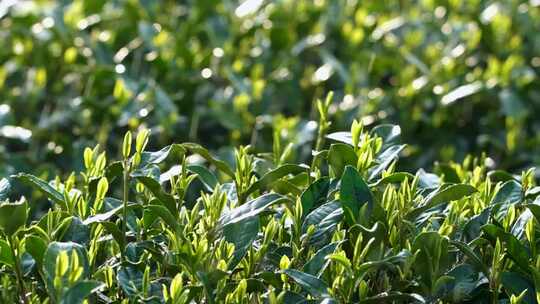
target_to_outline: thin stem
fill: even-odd
[[[15,249],[14,243],[13,240],[13,236],[9,236],[8,238],[9,244],[11,249],[15,264],[15,271],[17,279],[19,285],[19,289],[20,295],[22,299],[25,304],[28,304],[29,302],[27,298],[26,291],[22,275],[20,260]]]
[[[123,244],[124,248],[127,243],[127,208],[128,204],[129,188],[129,167],[128,159],[124,160],[123,183],[123,212],[122,231],[124,239],[124,240]],[[123,247],[121,252],[122,258],[124,254],[124,249]]]
[[[499,303],[498,298],[498,291],[496,290],[493,291],[492,300],[492,304],[497,304]]]
[[[325,139],[324,138],[326,134],[328,127],[327,122],[321,118],[319,121],[319,126],[316,143],[315,147],[315,151],[318,152],[323,149]],[[318,166],[319,161],[319,157],[318,156],[314,156],[310,167],[310,172],[314,172],[315,170]],[[309,177],[311,183],[312,182],[312,178],[311,173]]]

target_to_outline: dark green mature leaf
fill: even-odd
[[[251,217],[256,216],[267,209],[271,205],[289,201],[287,197],[274,193],[268,193],[270,194],[265,194],[250,201],[223,214],[219,220],[221,226],[223,226],[234,223],[239,222],[247,218]]]
[[[319,179],[311,184],[301,195],[300,199],[302,204],[303,216],[305,216],[313,208],[317,207],[326,201],[328,193],[330,186],[330,182],[329,178],[325,177]]]
[[[42,266],[44,255],[47,249],[47,243],[44,239],[39,237],[35,235],[29,235],[25,237],[25,243],[24,241],[26,251],[32,256],[37,263],[39,267],[43,267]]]
[[[256,190],[263,190],[267,188],[270,184],[276,181],[281,178],[290,174],[297,174],[309,171],[309,167],[304,165],[289,164],[285,164],[276,169],[273,170],[265,174],[258,180],[254,183],[246,190],[246,194],[250,194]]]
[[[69,217],[65,218],[60,226],[64,226],[65,228],[58,231],[57,239],[63,242],[73,242],[78,243],[84,245],[88,245],[90,240],[90,231],[89,227],[82,222],[80,218],[76,217]]]
[[[483,263],[481,259],[468,244],[456,240],[452,240],[451,243],[453,245],[461,251],[464,255],[470,259],[470,263],[474,265],[477,269],[479,269],[483,272],[485,276],[489,276],[490,272],[487,266]]]
[[[106,212],[98,214],[96,214],[85,219],[83,222],[85,225],[89,225],[93,223],[98,223],[109,220],[110,218],[114,216],[123,209],[123,205],[120,205]]]
[[[374,261],[379,260],[383,258],[383,253],[381,250],[385,244],[388,237],[388,232],[384,223],[378,221],[369,228],[358,224],[354,225],[349,228],[350,237],[355,238],[361,235],[364,241],[363,244],[367,244],[368,240],[372,242],[372,244],[366,255],[366,259],[370,261]]]
[[[418,252],[414,265],[414,268],[421,278],[421,282],[430,290],[435,287],[435,282],[448,265],[448,248],[449,242],[447,238],[437,233],[437,232],[430,231],[428,232],[423,232],[417,235],[412,244],[412,252]]]
[[[529,222],[532,217],[533,219],[533,213],[529,210],[531,209],[525,209],[519,216],[515,221],[511,228],[510,233],[515,236],[518,240],[522,240],[524,237],[527,223]]]
[[[325,246],[316,252],[312,258],[303,266],[303,272],[318,277],[322,274],[328,265],[330,261],[325,257],[333,253],[340,244],[340,242],[335,242]]]
[[[61,304],[82,304],[84,300],[88,298],[89,296],[105,286],[105,284],[101,282],[97,281],[81,281],[72,286],[64,295],[60,301]]]
[[[389,147],[377,156],[375,160],[377,164],[376,166],[370,169],[368,174],[369,176],[368,180],[373,181],[382,174],[382,172],[390,166],[390,164],[398,158],[399,154],[405,147],[405,145],[395,145]]]
[[[401,129],[399,125],[385,124],[381,124],[374,127],[370,132],[371,134],[376,136],[382,138],[383,142],[383,149],[399,143],[401,135]]]
[[[513,180],[509,180],[503,184],[491,201],[490,204],[494,205],[495,204],[505,203],[512,204],[519,203],[522,199],[522,187],[517,181]]]
[[[523,200],[523,190],[521,184],[514,180],[509,180],[503,184],[489,204],[493,206],[492,215],[495,219],[500,220],[507,214],[508,210],[511,206],[520,202]]]
[[[276,181],[271,185],[271,189],[277,193],[279,193],[285,195],[291,195],[300,196],[302,192],[302,190],[290,181],[285,179],[281,179]]]
[[[63,195],[51,186],[46,182],[39,178],[30,174],[20,173],[12,177],[19,179],[37,187],[41,191],[45,193],[53,202],[65,204]]]
[[[426,210],[448,202],[461,199],[470,195],[478,191],[477,189],[470,185],[466,184],[452,184],[450,185],[442,186],[436,191],[431,192],[424,200],[421,206],[409,212],[408,217],[411,218],[415,218],[419,215]]]
[[[234,222],[223,226],[223,234],[225,241],[235,244],[234,258],[230,266],[233,267],[241,260],[246,253],[249,248],[253,243],[257,237],[259,230],[260,225],[258,216],[251,216],[253,217],[248,217],[238,222]]]
[[[28,215],[28,206],[27,202],[25,198],[21,198],[20,200],[14,203],[6,202],[0,204],[0,228],[6,235],[10,236],[14,234],[21,228],[25,226]]]
[[[209,162],[214,165],[217,169],[229,176],[229,177],[234,178],[234,173],[230,167],[224,162],[215,158],[210,154],[208,150],[201,146],[197,144],[193,143],[185,143],[181,145],[181,146],[186,149],[192,151],[190,152],[198,154],[204,158]]]
[[[526,206],[531,212],[535,218],[536,220],[540,222],[540,205],[536,204],[527,204]]]
[[[121,161],[116,161],[109,164],[106,169],[105,175],[109,182],[111,182],[117,178],[121,177],[123,174],[123,162]],[[90,188],[95,191],[97,184],[99,180],[100,179],[96,178],[91,182]]]
[[[461,183],[461,181],[460,177],[458,173],[454,167],[447,163],[438,163],[436,167],[436,172],[444,177],[443,180],[447,183]]]
[[[496,170],[488,172],[487,177],[488,175],[489,179],[495,182],[506,182],[512,180],[516,179],[515,178],[513,175],[505,171],[501,170]]]
[[[374,202],[373,200],[373,196],[367,184],[355,168],[347,166],[342,176],[341,181],[340,199],[343,209],[346,222],[351,226],[358,223],[361,209],[365,204],[367,207],[367,215],[369,216],[373,207]]]
[[[125,258],[129,263],[133,265],[137,265],[144,261],[141,260],[146,249],[142,246],[141,242],[131,242],[126,245],[124,253]]]
[[[4,178],[3,178],[1,179],[0,180],[0,201],[1,201],[7,198],[11,189],[11,186],[8,179]]]
[[[385,185],[391,183],[400,183],[406,180],[410,181],[414,179],[414,175],[411,174],[407,172],[396,172],[385,176],[385,177],[378,180],[374,183],[369,186],[372,187],[376,187],[381,185]]]
[[[438,289],[438,295],[448,301],[455,303],[460,303],[470,298],[471,294],[478,284],[479,275],[471,265],[465,264],[460,264],[449,271],[446,275],[449,276],[449,281]]]
[[[340,144],[331,144],[328,154],[328,160],[329,164],[332,169],[335,176],[337,177],[342,176],[346,166],[357,166],[358,159],[353,149],[350,145]]]
[[[141,161],[140,166],[144,166],[152,164],[158,164],[166,160],[170,154],[175,154],[180,155],[185,153],[185,149],[181,145],[177,144],[173,144],[165,147],[158,151],[150,152],[143,152],[141,156]]]
[[[358,304],[370,304],[391,303],[427,303],[425,299],[421,295],[415,294],[410,294],[394,291],[389,292],[384,292],[374,296],[360,300]]]
[[[528,272],[529,270],[529,263],[530,253],[529,249],[522,244],[515,236],[492,224],[488,224],[483,227],[483,231],[488,235],[494,239],[498,239],[503,242],[504,242],[505,246],[504,248],[512,259],[516,262],[517,265],[521,267],[523,271]]]
[[[302,303],[307,300],[306,299],[306,298],[299,294],[291,291],[284,291],[283,300],[283,304],[295,304]]]
[[[123,266],[119,268],[116,277],[118,284],[128,297],[133,297],[138,294],[142,291],[143,283],[143,273],[136,268],[132,266]]]
[[[491,207],[486,207],[481,213],[474,216],[469,219],[466,223],[463,228],[463,236],[466,241],[471,241],[479,237],[483,226],[488,222],[491,212]]]
[[[176,214],[177,211],[176,202],[173,196],[165,191],[158,181],[152,177],[141,175],[133,175],[137,180],[147,187],[154,196],[168,209],[171,214]]]
[[[60,252],[64,251],[68,253],[68,257],[72,252],[76,252],[79,261],[79,265],[83,268],[83,272],[80,278],[86,278],[89,274],[89,266],[86,249],[82,245],[72,242],[51,242],[48,246],[43,259],[43,272],[45,276],[46,280],[47,287],[50,294],[54,294],[54,286],[53,282],[56,275],[56,262]]]
[[[524,297],[522,301],[527,304],[533,304],[537,303],[535,298],[535,294],[534,292],[535,288],[533,282],[532,282],[521,274],[513,272],[506,272],[506,271],[501,274],[501,282],[508,296],[515,295],[520,295],[524,291],[526,291]]]
[[[218,184],[218,180],[214,174],[205,167],[204,166],[196,165],[187,165],[187,170],[196,174],[205,187],[207,191],[213,191]]]
[[[198,279],[202,284],[206,295],[206,299],[208,299],[208,304],[216,303],[215,298],[216,286],[219,280],[227,276],[227,273],[219,270],[215,270],[211,272],[197,271],[196,275]]]
[[[35,271],[36,262],[30,254],[26,252],[25,252],[20,255],[20,258],[21,268],[23,276],[30,276],[31,272]]]
[[[291,278],[307,292],[314,297],[318,298],[323,297],[329,297],[328,286],[325,282],[314,276],[295,269],[287,269],[282,271]]]
[[[0,262],[1,264],[5,264],[11,267],[14,265],[14,259],[11,248],[9,244],[9,243],[4,240],[0,240]]]
[[[116,241],[120,248],[124,248],[125,244],[124,243],[124,236],[118,225],[112,222],[106,221],[102,221],[104,222],[100,222],[100,223],[105,229],[113,238]]]
[[[158,216],[174,231],[180,231],[181,227],[178,221],[174,215],[166,208],[164,206],[158,205],[149,205],[144,208],[146,209]]]
[[[309,226],[312,225],[316,226],[321,229],[329,228],[329,226],[324,226],[322,225],[327,224],[331,226],[336,224],[339,220],[338,218],[336,222],[327,221],[330,219],[335,217],[332,217],[337,214],[342,215],[343,213],[340,201],[331,201],[333,202],[326,203],[315,209],[307,215],[303,222],[302,231],[306,232]]]
[[[454,185],[450,185],[435,192],[428,196],[424,201],[424,205],[430,208],[442,203],[458,200],[462,198],[470,195],[478,191],[477,189],[470,185],[466,184],[456,184]]]

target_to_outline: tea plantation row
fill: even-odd
[[[98,147],[84,150],[84,170],[46,182],[28,172],[0,180],[0,265],[0,302],[6,303],[236,303],[537,303],[540,299],[540,259],[538,253],[540,209],[540,187],[536,186],[532,169],[517,175],[486,169],[486,158],[467,158],[464,162],[437,166],[434,173],[419,170],[414,174],[395,171],[399,155],[405,146],[400,143],[400,127],[392,125],[381,125],[368,131],[355,120],[349,132],[326,133],[327,122],[322,118],[312,160],[306,164],[286,163],[290,147],[276,139],[270,153],[252,153],[249,146],[236,148],[234,166],[216,158],[200,145],[190,143],[174,144],[153,152],[144,151],[151,133],[143,129],[134,139],[130,132],[124,137],[121,160],[113,161]],[[27,183],[46,196],[53,206],[44,212],[37,201],[14,196],[9,187],[22,182]],[[323,115],[330,104],[320,102],[319,108]]]

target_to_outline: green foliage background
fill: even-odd
[[[134,130],[143,125],[153,130],[150,147],[160,147],[171,142],[196,141],[227,154],[231,146],[251,143],[259,152],[271,149],[272,129],[281,129],[284,139],[300,147],[313,140],[316,127],[314,101],[333,89],[335,96],[330,110],[331,130],[347,129],[354,118],[360,118],[367,127],[386,122],[399,124],[409,145],[403,153],[407,160],[405,167],[431,166],[434,160],[461,160],[466,153],[486,152],[499,167],[515,171],[538,162],[539,124],[537,117],[540,95],[538,72],[540,68],[540,12],[538,1],[436,1],[344,1],[265,1],[251,0],[242,5],[236,1],[166,1],[98,0],[94,1],[4,1],[0,6],[0,163],[0,174],[6,175],[29,170],[43,175],[83,168],[80,156],[84,147],[98,143],[114,154],[126,129]],[[298,159],[310,157],[308,148]]]

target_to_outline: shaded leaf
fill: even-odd
[[[47,242],[41,238],[37,236],[33,235],[29,235],[25,237],[25,243],[24,241],[26,251],[31,255],[38,264],[39,267],[41,267],[43,262],[44,255],[47,249]]]
[[[208,150],[201,146],[197,144],[193,143],[185,143],[181,145],[182,147],[189,150],[193,153],[197,153],[198,154],[204,158],[222,172],[229,176],[229,177],[234,178],[234,173],[232,170],[226,163],[211,156]]]
[[[325,177],[326,178],[321,178],[309,185],[309,186],[301,195],[300,199],[302,204],[303,216],[305,216],[313,208],[317,207],[323,203],[324,203],[327,197],[330,185],[330,179]]]
[[[381,124],[374,127],[370,132],[372,134],[383,139],[383,149],[399,143],[401,135],[401,129],[399,125],[385,124]]]
[[[347,165],[356,167],[358,159],[353,149],[350,145],[340,144],[332,144],[328,152],[328,162],[332,169],[335,176],[338,177],[343,175],[344,170]]]
[[[84,300],[88,298],[92,294],[99,290],[101,288],[105,286],[105,284],[101,282],[97,281],[82,281],[78,282],[68,289],[68,290],[63,296],[60,303],[65,304],[82,304]]]
[[[410,294],[394,291],[389,292],[384,292],[377,295],[360,300],[358,304],[369,304],[392,303],[397,302],[406,303],[426,303],[426,300],[421,296],[417,294]]]
[[[269,193],[256,198],[248,202],[225,213],[220,217],[219,221],[221,226],[223,226],[234,223],[239,222],[247,218],[255,216],[264,211],[270,206],[276,204],[290,200],[287,198],[279,194],[273,193]]]
[[[526,291],[524,297],[522,301],[527,304],[533,304],[537,303],[535,298],[535,294],[534,292],[535,288],[532,282],[521,274],[513,272],[508,272],[506,271],[501,273],[501,282],[508,296],[515,295],[520,295],[524,291]]]
[[[207,191],[213,191],[217,185],[218,181],[214,174],[206,168],[202,166],[198,165],[188,165],[186,169],[196,174],[205,187]]]
[[[325,246],[316,252],[313,256],[303,267],[303,272],[318,277],[323,273],[329,263],[329,261],[326,257],[334,252],[340,243],[339,242],[335,242]]]
[[[233,268],[242,258],[246,253],[249,248],[253,243],[257,237],[259,230],[259,219],[256,215],[251,217],[248,217],[238,222],[234,222],[223,226],[223,234],[225,241],[235,244],[234,258],[230,263]]]
[[[180,225],[177,220],[175,216],[166,208],[164,206],[158,205],[149,205],[144,208],[146,209],[160,217],[169,227],[171,229],[174,231],[180,231]]]
[[[517,265],[521,267],[523,271],[528,272],[529,270],[529,263],[530,253],[529,249],[522,244],[516,237],[511,234],[506,232],[502,229],[492,224],[488,224],[483,227],[483,231],[494,239],[498,239],[505,243],[504,248],[511,258],[515,261]]]
[[[377,156],[375,162],[378,164],[374,167],[370,168],[368,173],[369,177],[368,180],[373,181],[382,174],[382,172],[390,166],[390,164],[398,158],[399,154],[405,147],[405,145],[395,145],[389,147]]]
[[[3,178],[1,179],[0,180],[0,201],[6,199],[8,196],[11,189],[11,186],[8,179],[4,178]]]
[[[356,169],[351,166],[347,166],[342,176],[341,180],[340,199],[344,212],[345,220],[349,225],[353,225],[358,222],[361,208],[365,205],[367,205],[368,216],[373,208],[373,196],[368,186]]]
[[[0,240],[0,263],[5,264],[11,267],[13,267],[14,263],[14,259],[11,248],[9,244],[9,243],[4,240]]]
[[[119,268],[118,272],[116,277],[118,284],[128,297],[133,297],[138,294],[142,291],[143,283],[143,273],[136,268],[132,266],[124,266]]]
[[[175,198],[170,194],[166,192],[160,184],[158,180],[157,180],[152,177],[141,175],[131,175],[134,177],[146,187],[147,187],[154,196],[168,209],[170,213],[174,214],[177,210]]]
[[[281,178],[290,174],[297,174],[309,171],[309,167],[303,165],[289,164],[285,164],[276,169],[269,172],[265,174],[258,180],[249,187],[246,191],[246,196],[256,190],[264,190],[269,185],[274,182]]]
[[[51,186],[46,182],[39,178],[31,174],[19,173],[18,175],[12,176],[21,180],[31,184],[32,185],[37,187],[38,189],[46,194],[48,198],[57,203],[61,203],[65,204],[63,195]]]
[[[323,281],[314,276],[295,269],[287,269],[282,272],[291,278],[307,292],[311,295],[318,298],[323,297],[329,297],[327,284]]]
[[[28,205],[26,200],[23,196],[19,201],[13,203],[9,202],[5,202],[0,205],[0,229],[2,229],[6,235],[12,235],[16,233],[19,229],[25,226],[28,215]]]

